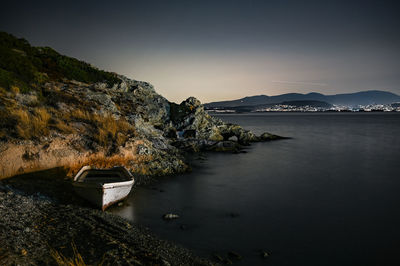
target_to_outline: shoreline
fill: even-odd
[[[202,258],[194,254],[194,252],[171,241],[161,239],[152,233],[150,229],[113,214],[96,209],[89,203],[82,199],[74,192],[68,171],[64,166],[51,169],[21,174],[0,180],[0,262],[7,264],[15,264],[22,265],[43,264],[60,265],[59,259],[75,259],[81,255],[85,264],[96,265],[102,263],[106,265],[123,265],[127,264],[140,265],[214,265],[219,264],[210,258]],[[184,153],[185,161],[189,166],[185,172],[191,172],[190,164],[196,155],[211,152],[223,152],[238,153],[245,152],[245,146],[237,144],[231,145],[229,140],[228,146],[222,145],[217,149],[197,151],[189,149]],[[161,178],[172,177],[181,173],[177,172],[170,175],[135,175],[136,182],[133,188],[148,186],[157,183]],[[261,141],[275,140],[287,138],[266,133]]]
[[[0,261],[6,265],[13,264],[25,265],[38,264],[56,264],[57,256],[61,255],[67,258],[74,258],[74,245],[86,264],[95,265],[102,262],[106,265],[116,264],[120,265],[129,264],[138,265],[142,264],[149,265],[215,265],[211,261],[194,255],[191,251],[170,241],[158,239],[149,229],[120,217],[94,208],[74,193],[71,184],[62,175],[63,169],[52,169],[50,170],[16,176],[6,179],[0,180],[0,245]],[[138,185],[143,186],[158,181],[153,176],[144,183]]]

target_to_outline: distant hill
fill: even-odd
[[[332,107],[332,105],[326,102],[310,100],[311,101],[305,100],[307,101],[285,101],[278,104],[281,105],[285,105],[297,107],[302,107],[307,106],[317,108],[323,108],[328,109]],[[235,111],[237,113],[241,113],[250,112],[266,108],[270,108],[277,104],[262,104],[260,105],[239,106],[229,107],[218,107],[222,109],[227,109]],[[214,107],[208,108],[210,107],[206,107],[206,109],[211,109]]]
[[[207,109],[213,108],[245,107],[275,104],[280,104],[284,102],[299,101],[314,101],[325,102],[329,104],[344,105],[351,106],[373,104],[389,104],[400,101],[400,96],[390,92],[382,91],[372,90],[370,91],[365,91],[354,93],[330,95],[326,95],[314,92],[306,94],[293,93],[271,96],[262,95],[246,97],[238,100],[214,102],[204,104]]]

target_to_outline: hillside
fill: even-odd
[[[238,100],[214,102],[205,104],[205,108],[222,108],[246,106],[246,107],[270,104],[281,104],[282,102],[301,101],[316,101],[325,102],[329,104],[345,105],[352,106],[374,104],[389,104],[400,101],[400,96],[396,95],[396,94],[384,91],[363,91],[361,92],[344,94],[328,95],[317,93],[311,93],[305,94],[293,93],[271,96],[262,95],[246,97]]]
[[[47,82],[58,81],[65,79],[88,83],[101,82],[105,82],[109,84],[113,84],[120,81],[115,73],[106,72],[98,69],[85,62],[69,57],[61,55],[49,47],[33,47],[24,39],[19,39],[5,32],[0,32],[0,86],[6,89],[10,89],[17,86],[21,92],[28,92],[39,88]]]
[[[156,92],[151,84],[130,79],[120,75],[100,70],[87,63],[59,54],[51,48],[31,47],[27,41],[3,32],[0,36],[0,64],[1,69],[0,90],[0,178],[18,174],[63,166],[68,169],[69,175],[73,175],[82,165],[90,164],[100,167],[109,167],[115,165],[123,165],[129,168],[133,173],[145,175],[162,175],[182,172],[190,169],[185,161],[184,152],[188,151],[211,150],[234,150],[253,141],[268,140],[275,137],[269,133],[259,137],[237,125],[225,124],[220,120],[207,114],[199,101],[192,96],[180,104],[171,103]],[[227,140],[232,136],[237,136],[238,142]]]

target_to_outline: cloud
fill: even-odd
[[[318,86],[328,86],[328,84],[323,83],[309,82],[293,81],[274,80],[270,82],[275,83],[286,84],[301,85]]]

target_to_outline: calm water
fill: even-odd
[[[147,226],[162,238],[171,240],[190,248],[200,255],[208,257],[214,252],[225,256],[231,249],[242,255],[241,265],[400,265],[400,114],[364,114],[318,114],[267,114],[219,115],[222,120],[237,123],[257,133],[268,131],[280,135],[293,137],[293,139],[267,143],[258,143],[251,146],[246,154],[207,154],[204,159],[196,159],[193,173],[165,179],[153,187],[137,189],[129,198],[130,205],[109,210],[126,218]],[[162,220],[161,216],[167,212],[178,213],[182,218],[168,222]],[[272,255],[265,260],[259,257],[259,249],[267,250]],[[187,229],[181,230],[180,225],[185,225]]]

